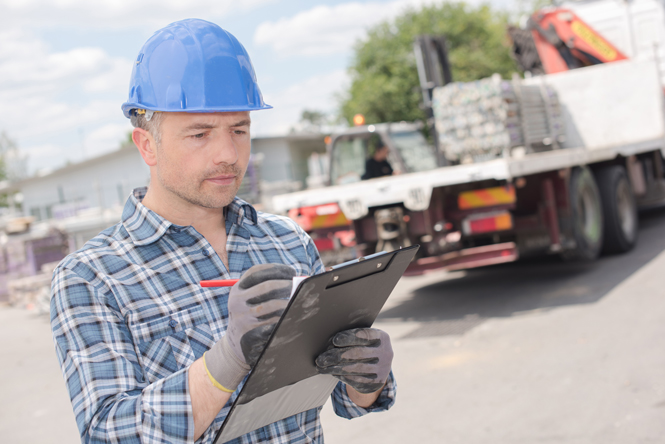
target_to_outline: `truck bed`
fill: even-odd
[[[348,218],[355,219],[367,214],[367,208],[404,202],[407,208],[414,211],[427,209],[433,188],[481,181],[490,179],[509,181],[518,177],[614,159],[618,155],[627,156],[665,148],[665,139],[657,138],[628,145],[614,146],[590,150],[586,148],[570,148],[526,155],[522,158],[498,159],[476,164],[461,165],[438,168],[431,171],[379,178],[350,184],[302,191],[273,197],[273,211],[284,213],[290,209],[332,203],[338,203]]]
[[[428,208],[433,188],[474,182],[491,179],[509,181],[518,177],[609,160],[655,150],[665,151],[665,118],[663,108],[663,91],[656,62],[647,60],[617,62],[523,80],[525,83],[534,84],[545,82],[556,89],[566,124],[566,141],[557,150],[513,156],[478,163],[444,167],[422,172],[381,178],[344,185],[302,191],[273,197],[273,211],[284,213],[290,209],[332,203],[338,203],[348,219],[362,218],[371,207],[403,203],[408,210],[419,211]]]

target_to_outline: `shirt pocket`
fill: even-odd
[[[150,383],[154,382],[189,366],[215,343],[209,324],[202,306],[196,305],[189,308],[145,322],[134,325],[131,329],[139,351],[141,364]]]

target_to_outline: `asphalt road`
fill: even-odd
[[[322,420],[327,443],[551,443],[665,443],[665,289],[665,209],[642,215],[639,246],[629,254],[605,257],[590,265],[565,264],[554,257],[464,272],[438,273],[401,280],[376,324],[391,334],[395,351],[394,369],[398,382],[398,401],[392,410],[349,421],[336,417],[329,404],[324,407]],[[54,353],[47,318],[22,309],[0,308],[0,332],[3,361],[0,367],[0,443],[57,443],[78,442],[78,433]]]

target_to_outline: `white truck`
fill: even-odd
[[[665,116],[660,64],[656,57],[636,57],[632,59],[512,81],[516,92],[533,87],[542,91],[544,100],[554,92],[557,99],[558,121],[563,122],[554,140],[544,141],[545,147],[511,147],[490,158],[479,156],[457,159],[458,163],[436,168],[438,154],[429,147],[416,124],[406,123],[366,125],[333,135],[329,147],[330,169],[329,186],[274,197],[273,208],[292,217],[311,235],[327,264],[419,243],[422,248],[408,271],[413,275],[437,268],[462,269],[512,261],[529,255],[554,253],[571,260],[593,260],[602,252],[623,252],[632,248],[637,238],[637,208],[665,203],[663,159],[665,152]],[[390,161],[397,175],[361,181],[366,161],[377,144],[387,145],[391,152]],[[523,124],[531,111],[522,103],[520,118]]]

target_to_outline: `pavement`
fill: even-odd
[[[390,332],[395,351],[394,370],[398,383],[398,400],[392,410],[349,421],[335,416],[329,404],[324,407],[322,421],[327,443],[510,443],[665,443],[665,280],[665,216],[663,211],[642,215],[639,246],[628,254],[604,257],[590,265],[569,264],[550,258],[457,273],[437,274],[400,282],[376,326]]]
[[[392,410],[349,421],[335,416],[329,403],[323,408],[322,421],[327,443],[516,443],[665,443],[665,288],[665,210],[642,215],[639,246],[628,254],[604,257],[592,264],[566,264],[553,257],[462,272],[430,274],[401,280],[375,325],[390,333],[395,351],[394,370],[398,383],[398,399]],[[0,336],[6,340],[0,346],[4,359],[0,371],[0,443],[71,443],[79,441],[72,411],[53,349],[47,317],[23,309],[0,307]]]

